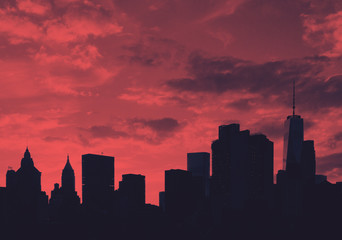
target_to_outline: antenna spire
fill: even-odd
[[[293,79],[293,108],[292,106],[293,110],[293,117],[295,114],[295,79]]]

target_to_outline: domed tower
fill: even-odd
[[[25,152],[24,155],[24,156],[21,161],[21,167],[34,167],[34,165],[33,161],[31,157],[31,155],[28,149],[28,147],[27,147]]]
[[[63,191],[68,192],[75,192],[75,178],[74,171],[70,163],[69,158],[69,154],[67,157],[67,161],[65,166],[62,172],[62,187],[61,187]]]
[[[21,166],[16,173],[16,176],[17,186],[19,190],[28,194],[35,192],[36,193],[40,193],[41,189],[41,173],[38,169],[34,167],[34,164],[29,151],[27,147],[24,156],[21,161]]]

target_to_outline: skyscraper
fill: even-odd
[[[123,175],[122,176],[122,181],[119,182],[119,189],[120,197],[122,197],[126,202],[126,206],[128,206],[131,208],[137,209],[138,208],[142,208],[145,204],[145,176],[138,174],[125,174]]]
[[[281,182],[277,182],[279,194],[277,195],[283,198],[278,201],[281,205],[281,210],[283,214],[294,217],[299,216],[303,214],[304,206],[308,204],[303,202],[305,198],[310,199],[305,196],[308,192],[308,189],[313,185],[315,177],[315,153],[313,141],[304,141],[303,119],[298,115],[295,114],[295,83],[293,80],[293,111],[292,115],[288,116],[285,124],[283,158],[283,172],[278,172],[279,177],[276,178]]]
[[[67,161],[65,166],[62,172],[62,187],[63,191],[68,192],[75,192],[75,176],[74,171],[70,163],[69,156],[68,154],[67,159]]]
[[[247,198],[247,174],[246,170],[249,154],[249,139],[250,135],[248,130],[240,131],[240,127],[239,124],[232,124],[228,125],[219,126],[219,139],[214,141],[212,144],[212,187],[211,191],[216,200],[220,201],[219,206],[222,202],[223,208],[242,209]]]
[[[302,148],[301,162],[302,176],[303,184],[306,186],[314,185],[315,183],[316,163],[315,156],[314,141],[310,140],[305,140],[307,141],[303,141]]]
[[[21,167],[17,170],[16,175],[16,182],[18,190],[24,194],[25,195],[32,195],[29,193],[39,193],[41,190],[41,172],[35,167],[29,151],[27,147],[26,150],[24,154],[24,156],[21,161]]]
[[[74,221],[77,216],[80,205],[80,199],[75,190],[75,176],[74,171],[70,163],[69,154],[67,157],[67,161],[63,170],[61,179],[62,181],[62,185],[60,189],[58,182],[54,186],[54,190],[51,191],[51,196],[49,204],[50,210],[50,215],[51,219],[55,220],[64,221]]]
[[[114,191],[114,157],[101,155],[90,154],[82,155],[82,190],[83,204],[85,207],[94,209],[96,211],[105,211],[109,209],[111,204],[111,198]]]
[[[34,162],[27,147],[22,159],[20,168],[16,172],[13,170],[8,170],[6,177],[6,182],[8,189],[9,199],[9,208],[13,209],[15,213],[13,216],[15,221],[29,221],[46,220],[47,216],[47,210],[48,198],[45,192],[41,192],[41,172],[34,166]]]
[[[304,137],[303,126],[303,119],[298,115],[292,115],[288,116],[284,124],[284,140],[283,163],[283,169],[286,170],[292,169],[300,165],[301,159],[301,153],[302,145]]]
[[[273,199],[273,160],[274,156],[273,147],[273,142],[268,139],[265,135],[261,134],[251,135],[249,144],[250,146],[250,156],[248,165],[246,170],[248,173],[248,185],[249,189],[248,191],[249,195],[248,198],[252,201],[265,204],[269,207],[272,203]]]
[[[295,83],[293,80],[293,111],[292,115],[288,116],[284,124],[284,137],[283,160],[283,169],[286,170],[294,171],[298,170],[301,160],[301,155],[303,139],[304,139],[303,120],[300,116],[295,114]]]
[[[219,127],[219,139],[212,142],[212,164],[213,168],[212,179],[212,187],[211,192],[216,205],[221,206],[225,209],[243,210],[247,203],[258,201],[268,205],[270,204],[271,200],[273,184],[273,143],[263,134],[251,135],[248,130],[240,131],[240,124],[231,124],[229,125],[223,125]]]
[[[167,214],[172,217],[176,217],[180,219],[190,213],[193,207],[191,198],[192,194],[191,190],[192,182],[192,177],[190,172],[188,171],[177,169],[165,170],[165,209]]]
[[[210,154],[206,152],[196,152],[194,153],[187,153],[187,170],[192,173],[193,178],[197,178],[202,182],[202,186],[204,195],[208,197],[209,195],[209,186],[210,166]]]

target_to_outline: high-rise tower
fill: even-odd
[[[24,156],[21,161],[21,167],[17,170],[16,175],[16,181],[18,190],[24,195],[29,195],[30,197],[33,193],[37,194],[39,194],[41,190],[41,172],[35,167],[29,151],[27,147],[26,150],[24,154]]]
[[[304,141],[303,119],[298,115],[295,114],[295,81],[293,81],[293,111],[292,115],[288,116],[285,122],[283,161],[283,170],[278,172],[277,180],[279,199],[279,204],[281,212],[285,215],[294,217],[302,215],[305,208],[308,204],[304,200],[309,198],[305,195],[314,184],[315,174],[315,158],[314,141]]]
[[[23,222],[41,220],[45,220],[47,216],[47,208],[48,198],[45,192],[41,192],[41,173],[34,165],[34,163],[28,148],[27,148],[22,159],[20,168],[17,171],[11,170],[8,171],[6,177],[7,177],[6,182],[8,188],[9,208],[14,213],[9,216],[10,221],[21,221]]]
[[[201,193],[202,191],[205,196],[209,196],[209,187],[210,167],[210,153],[204,152],[196,152],[192,153],[187,153],[187,170],[192,173],[192,177],[200,182],[200,187]]]
[[[268,140],[266,136],[261,134],[251,136],[249,130],[241,131],[239,124],[231,124],[229,125],[223,125],[219,127],[219,138],[212,143],[212,189],[211,193],[217,204],[226,207],[237,210],[245,208],[248,203],[257,199],[269,203],[272,194],[273,176],[273,143]]]
[[[67,157],[67,162],[62,172],[62,187],[63,191],[71,192],[75,192],[75,178],[74,171],[70,163],[69,158],[69,154]]]
[[[300,165],[301,159],[302,144],[304,137],[303,124],[303,120],[300,116],[295,114],[295,83],[293,80],[293,111],[292,115],[288,116],[284,124],[284,139],[283,162],[283,169],[286,170],[293,169]]]
[[[74,171],[70,163],[69,154],[67,157],[67,161],[63,170],[61,179],[62,181],[62,187],[60,188],[58,183],[55,183],[54,188],[51,192],[51,196],[49,205],[50,209],[50,219],[57,221],[65,221],[69,222],[75,221],[78,215],[79,211],[80,203],[80,199],[75,190],[75,176]]]
[[[114,157],[110,156],[99,155],[91,154],[82,155],[82,187],[83,205],[87,207],[92,208],[96,210],[108,210],[112,203],[111,198],[114,192]]]

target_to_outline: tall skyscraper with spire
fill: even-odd
[[[49,204],[50,210],[50,219],[57,221],[75,221],[78,215],[80,206],[80,199],[75,190],[75,176],[74,171],[70,163],[69,156],[67,154],[67,161],[63,170],[61,179],[62,185],[60,188],[58,183],[55,183],[54,188],[51,192],[51,196]]]
[[[63,191],[70,192],[75,192],[75,178],[74,171],[70,163],[69,156],[68,154],[67,159],[67,161],[65,166],[62,172],[62,187]]]
[[[295,115],[295,81],[293,81],[293,111],[292,115],[288,116],[284,124],[285,131],[284,134],[284,139],[283,162],[283,170],[290,170],[295,168],[300,165],[301,159],[302,144],[304,139],[303,120],[300,115]]]
[[[305,202],[306,196],[304,193],[313,186],[315,175],[315,158],[314,141],[304,141],[303,119],[295,113],[295,81],[293,81],[293,103],[292,108],[293,110],[292,115],[288,116],[285,122],[283,159],[283,170],[278,171],[277,182],[280,198],[279,202],[281,207],[281,212],[286,215],[295,217],[302,215],[305,208]]]

